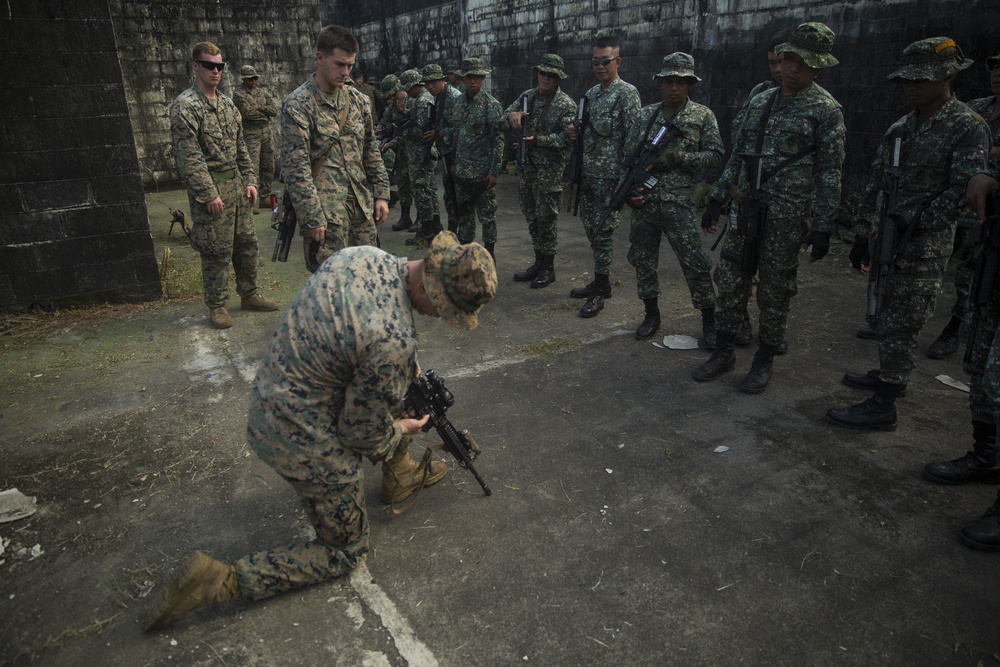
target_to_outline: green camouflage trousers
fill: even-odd
[[[303,236],[303,246],[306,268],[311,272],[315,272],[324,261],[336,252],[346,247],[352,247],[366,245],[377,246],[377,232],[375,222],[366,215],[356,200],[352,196],[344,204],[345,211],[350,221],[350,226],[338,225],[327,225],[325,235],[325,240],[322,246],[308,235]]]
[[[244,130],[244,140],[250,156],[251,163],[256,170],[258,178],[258,192],[260,197],[268,196],[272,191],[272,181],[275,170],[275,157],[272,134],[270,125],[266,124],[258,128]]]
[[[690,292],[693,306],[697,309],[713,308],[715,304],[715,295],[711,276],[712,262],[702,244],[700,227],[695,221],[693,207],[647,200],[644,206],[633,211],[629,236],[630,246],[627,258],[636,271],[638,295],[640,299],[658,298],[661,293],[658,274],[658,265],[661,237],[665,235],[678,259]]]
[[[610,275],[614,252],[613,235],[619,224],[619,212],[613,212],[600,233],[595,236],[595,231],[609,203],[616,186],[615,179],[598,179],[583,177],[580,186],[580,218],[593,252],[594,260],[594,270],[596,274]]]
[[[956,296],[956,301],[952,309],[952,315],[956,318],[964,320],[968,311],[970,286],[973,275],[972,262],[976,243],[975,239],[978,235],[976,230],[959,225],[956,228],[956,238],[955,242],[956,250],[953,258],[957,263],[954,279],[954,284]]]
[[[879,353],[879,376],[882,381],[891,384],[906,385],[916,363],[917,338],[923,326],[933,314],[937,297],[948,258],[914,260],[899,259],[887,285],[885,303],[878,318],[867,317],[869,326],[875,329]]]
[[[408,169],[406,165],[405,153],[402,149],[390,148],[382,153],[383,161],[386,171],[389,176],[391,185],[396,185],[400,204],[404,208],[408,208],[412,205],[413,200],[409,177]]]
[[[404,143],[406,152],[406,163],[408,167],[409,182],[416,211],[416,221],[421,222],[428,221],[438,214],[438,201],[434,171],[436,161],[432,159],[425,165],[423,160],[424,150],[423,144],[408,143]]]
[[[523,174],[519,179],[518,191],[521,209],[526,219],[534,251],[546,255],[556,255],[557,247],[557,221],[562,193],[561,182],[557,180],[549,180],[538,178],[538,174]]]
[[[447,186],[444,190],[443,197],[447,219],[450,224],[453,221],[457,221],[458,214],[457,209],[457,203],[452,196],[450,196]],[[450,160],[443,157],[440,161],[442,168],[442,182],[451,177],[447,171]]]
[[[219,216],[209,214],[205,204],[196,201],[189,190],[188,194],[191,217],[190,244],[201,256],[202,276],[204,288],[204,302],[209,307],[225,306],[229,296],[226,292],[229,263],[233,265],[236,277],[236,288],[239,296],[248,297],[258,293],[257,275],[258,265],[258,243],[249,201],[246,197],[246,189],[241,177],[216,183],[224,208]]]
[[[772,208],[767,221],[764,237],[759,244],[757,303],[760,311],[759,326],[760,341],[776,347],[784,341],[791,300],[797,292],[797,272],[802,241],[808,231],[808,212],[776,211]],[[747,307],[745,284],[738,259],[742,254],[745,237],[733,229],[727,231],[721,254],[736,260],[720,257],[715,273],[718,294],[716,310],[716,330],[735,336],[743,320]]]
[[[978,325],[975,340],[967,343],[971,352],[970,361],[963,366],[970,377],[969,385],[970,389],[969,402],[972,420],[993,424],[997,423],[997,418],[1000,413],[1000,338],[997,334],[1000,321],[1000,290],[995,290],[992,301],[986,309]],[[967,319],[965,323],[968,327],[971,320]]]
[[[460,179],[455,179],[456,196],[459,203],[461,213],[458,217],[458,230],[457,235],[462,245],[476,240],[476,221],[477,215],[482,228],[482,241],[484,245],[496,243],[497,235],[496,213],[497,209],[495,188],[483,191],[484,180],[467,181]]]

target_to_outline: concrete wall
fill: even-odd
[[[0,89],[0,196],[4,213],[0,222],[0,307],[157,299],[160,285],[147,218],[134,141],[123,88],[111,19],[105,0],[40,1],[8,0],[0,18],[0,57],[3,71]]]

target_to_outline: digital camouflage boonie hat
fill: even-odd
[[[420,72],[415,69],[409,69],[402,73],[399,78],[401,89],[408,92],[412,87],[420,85],[423,83]]]
[[[787,53],[794,53],[800,56],[806,65],[815,69],[824,69],[838,65],[839,61],[831,54],[835,36],[834,32],[824,24],[817,22],[807,22],[798,26],[789,37],[787,42],[775,46],[774,53],[778,54]]]
[[[250,79],[259,78],[259,75],[253,66],[245,65],[241,67],[240,75],[241,79]]]
[[[694,59],[691,55],[681,52],[676,52],[664,57],[662,63],[661,71],[653,76],[653,80],[673,76],[693,79],[696,83],[702,80],[694,74]]]
[[[478,314],[484,304],[492,300],[497,290],[497,278],[495,264],[488,251],[477,243],[461,244],[452,232],[442,231],[434,237],[424,261],[422,274],[424,286],[431,301],[443,319],[449,324],[459,329],[472,330],[478,326]]]
[[[955,41],[947,37],[935,37],[920,40],[911,44],[904,49],[902,57],[902,66],[887,77],[891,81],[941,81],[973,65],[972,59],[965,58]]]
[[[562,58],[555,54],[547,54],[542,56],[539,64],[533,67],[536,71],[555,75],[561,80],[568,77],[564,70],[564,62]]]
[[[487,69],[481,58],[467,58],[462,60],[458,74],[463,77],[471,75],[476,76],[485,76],[491,73],[491,69]]]
[[[445,74],[440,66],[436,64],[427,64],[420,71],[421,76],[424,83],[446,79]]]
[[[390,96],[402,91],[399,78],[393,74],[389,74],[382,79],[379,86],[381,92],[386,96]]]

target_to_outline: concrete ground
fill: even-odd
[[[398,517],[379,501],[379,472],[366,466],[372,540],[367,563],[352,576],[254,604],[239,602],[190,615],[157,634],[142,631],[152,592],[175,575],[180,559],[196,548],[229,562],[253,550],[302,539],[310,530],[291,488],[247,451],[243,438],[249,381],[281,314],[233,311],[235,327],[213,331],[198,298],[129,309],[104,322],[68,324],[35,343],[11,346],[1,358],[0,489],[15,487],[38,500],[35,516],[0,526],[6,548],[0,570],[0,665],[451,665],[988,665],[1000,663],[1000,555],[970,551],[958,541],[958,529],[994,502],[995,486],[939,487],[919,478],[923,463],[962,455],[971,440],[966,394],[933,379],[943,373],[964,381],[960,354],[941,362],[921,357],[894,433],[856,433],[825,424],[824,411],[862,400],[866,394],[840,385],[841,374],[876,364],[875,344],[854,337],[864,306],[865,280],[849,271],[846,245],[836,245],[824,262],[801,265],[785,357],[777,358],[773,385],[756,397],[737,390],[754,348],[739,349],[737,371],[705,385],[689,379],[707,353],[659,349],[631,336],[643,313],[626,258],[627,228],[618,230],[614,295],[598,318],[581,320],[567,290],[589,281],[593,263],[578,220],[562,213],[556,284],[537,291],[511,279],[530,262],[531,252],[512,177],[502,177],[499,192],[498,294],[474,332],[458,333],[437,320],[419,316],[422,367],[440,372],[457,399],[450,418],[473,432],[484,451],[476,464],[494,492],[485,498],[469,473],[457,468]],[[701,328],[671,250],[663,245],[664,333],[697,334]],[[259,221],[265,293],[287,304],[306,278],[297,245],[287,265],[268,262],[274,237],[263,213]],[[182,240],[167,238],[168,207],[187,203],[182,192],[149,194],[151,225],[159,254],[170,246],[175,261],[193,256]],[[923,352],[946,322],[953,293],[948,288],[920,341]],[[385,249],[405,255],[404,233],[382,232]],[[418,437],[415,455],[436,438]],[[17,554],[38,544],[42,554]]]

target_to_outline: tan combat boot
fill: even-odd
[[[382,492],[382,500],[386,503],[394,504],[400,502],[408,497],[415,491],[420,488],[423,480],[423,486],[430,486],[441,480],[448,473],[448,467],[443,461],[435,460],[430,460],[430,468],[424,480],[424,467],[417,461],[411,458],[406,448],[400,447],[394,455],[383,463]]]
[[[275,301],[268,299],[259,294],[246,297],[241,297],[241,308],[244,310],[249,310],[266,312],[278,310],[279,306]]]
[[[194,552],[186,558],[181,567],[180,573],[168,586],[160,589],[153,599],[146,629],[148,631],[161,629],[186,613],[242,597],[236,579],[235,567],[216,560],[201,552]]]
[[[217,329],[224,329],[232,327],[234,323],[225,306],[221,306],[219,307],[210,307],[210,322],[213,327]]]

